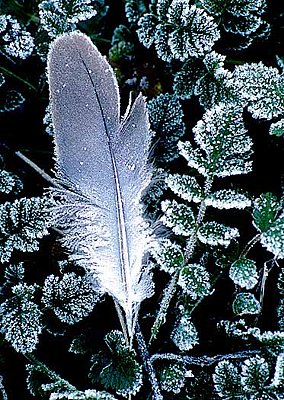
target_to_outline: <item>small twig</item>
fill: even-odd
[[[155,354],[150,357],[152,362],[159,360],[173,360],[177,361],[191,365],[196,365],[202,367],[207,367],[211,366],[217,362],[230,359],[245,359],[260,353],[260,350],[249,350],[245,351],[219,355],[211,356],[213,357],[205,356],[196,357],[192,356],[185,356],[177,355],[170,353],[159,354]]]
[[[20,81],[30,88],[31,89],[36,92],[37,90],[37,88],[27,81],[14,73],[1,66],[0,65],[0,70],[5,74],[10,76]]]
[[[43,178],[53,186],[60,188],[62,188],[62,186],[55,181],[57,180],[54,179],[49,175],[42,169],[36,164],[19,151],[18,150],[15,154],[21,159],[38,173]]]
[[[262,234],[258,234],[252,238],[247,244],[241,253],[239,257],[239,258],[246,257],[246,256],[248,253],[260,239],[261,235]]]
[[[152,364],[148,350],[142,333],[138,324],[137,323],[136,330],[136,339],[138,344],[138,348],[140,352],[141,357],[144,363],[146,371],[148,372],[150,382],[152,386],[153,392],[153,400],[161,400],[164,398],[161,394],[157,378],[156,377],[155,371]]]

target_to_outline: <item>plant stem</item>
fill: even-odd
[[[8,397],[6,392],[5,389],[3,382],[3,378],[4,377],[0,376],[0,392],[2,396],[2,399],[4,400],[8,400]]]
[[[175,294],[179,275],[179,270],[173,276],[164,291],[162,300],[160,304],[160,308],[151,330],[151,336],[149,342],[149,344],[156,338],[161,325],[165,322],[168,308],[171,301]],[[207,207],[204,200],[200,204],[196,220],[195,228],[188,241],[185,253],[185,258],[187,264],[192,257],[195,249],[197,241],[197,232],[204,219]],[[213,177],[209,176],[206,179],[204,186],[204,191],[205,199],[211,191],[213,183]]]
[[[136,338],[141,357],[144,363],[146,371],[148,372],[150,382],[152,386],[153,392],[153,400],[161,400],[164,398],[161,394],[158,382],[156,376],[154,368],[152,364],[151,360],[145,341],[142,333],[138,324],[137,323],[136,332]]]
[[[20,81],[30,88],[32,90],[35,92],[37,92],[37,88],[33,85],[24,79],[12,72],[4,67],[0,66],[0,71],[1,71],[5,74],[10,76]]]
[[[252,238],[247,244],[241,253],[239,257],[239,258],[246,257],[246,256],[256,243],[260,240],[261,234],[258,234]]]

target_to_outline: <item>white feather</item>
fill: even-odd
[[[138,309],[143,299],[152,295],[153,287],[150,274],[143,265],[143,258],[149,245],[151,236],[147,224],[142,218],[141,194],[151,179],[151,168],[147,161],[151,137],[145,102],[140,94],[125,117],[120,122],[120,100],[116,78],[110,65],[86,36],[78,33],[72,33],[56,39],[49,54],[48,69],[52,115],[55,132],[55,146],[56,174],[66,189],[54,189],[54,194],[60,196],[61,203],[53,209],[54,224],[64,230],[63,242],[70,251],[71,257],[87,269],[92,271],[100,289],[113,297],[124,312],[129,338],[133,337]]]

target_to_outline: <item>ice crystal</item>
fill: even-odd
[[[45,214],[44,209],[48,204],[48,200],[45,198],[38,198],[34,197],[29,199],[23,198],[16,200],[12,203],[7,202],[0,205],[0,256],[1,262],[8,262],[14,250],[19,250],[25,252],[29,252],[37,250],[39,246],[38,238],[39,239],[48,234],[47,227],[47,217]]]
[[[25,59],[30,56],[34,48],[34,42],[33,38],[30,33],[25,30],[19,23],[17,20],[10,15],[6,15],[2,14],[0,17],[0,45],[4,50],[7,55],[21,59]]]
[[[170,61],[174,58],[183,61],[190,57],[200,57],[210,51],[214,44],[219,38],[219,32],[216,25],[211,17],[203,10],[194,5],[190,5],[188,0],[157,0],[157,14],[147,13],[140,18],[138,24],[138,35],[140,40],[146,47],[150,47],[154,43],[159,57],[165,61]]]
[[[171,338],[175,345],[182,351],[187,351],[191,349],[199,343],[198,334],[196,329],[194,325],[191,320],[191,318],[182,308],[181,310],[182,314],[181,314],[176,323],[171,335]]]
[[[212,221],[213,222],[208,222],[203,224],[199,229],[197,233],[197,237],[201,242],[212,246],[216,246],[221,245],[226,247],[230,244],[231,240],[236,238],[240,235],[236,228],[232,228],[216,222]]]
[[[33,301],[35,289],[35,287],[20,283],[12,288],[13,297],[10,298],[1,304],[0,308],[1,320],[0,325],[2,333],[5,335],[6,340],[12,344],[16,351],[23,353],[31,352],[35,349],[38,342],[38,337],[42,330],[41,319],[42,314],[37,304]]]
[[[240,258],[233,263],[230,268],[229,275],[235,284],[243,288],[250,289],[254,287],[257,283],[259,278],[256,267],[256,262],[253,260],[245,258]]]
[[[76,29],[76,24],[81,21],[85,21],[91,18],[97,14],[97,12],[94,8],[93,4],[94,0],[76,0],[71,3],[66,0],[44,0],[39,3],[39,14],[41,26],[48,34],[50,38],[54,38],[59,35],[63,33],[72,31]]]
[[[188,264],[182,268],[179,275],[178,284],[183,290],[187,294],[194,300],[204,297],[210,294],[211,285],[210,284],[210,277],[207,271],[202,265],[198,264]]]
[[[161,203],[162,210],[164,214],[161,220],[164,224],[172,229],[174,233],[178,235],[189,236],[191,235],[194,228],[194,222],[195,220],[194,215],[190,207],[184,204],[178,204],[175,200],[171,201],[170,200],[166,200]]]
[[[42,301],[46,307],[50,308],[61,321],[69,324],[73,324],[79,321],[91,313],[101,294],[97,292],[95,286],[88,275],[78,276],[74,273],[65,273],[61,279],[57,276],[51,275],[47,277],[44,284]]]
[[[239,315],[248,314],[258,314],[260,311],[260,304],[253,294],[251,293],[241,293],[237,294],[234,300],[232,305],[234,313]]]

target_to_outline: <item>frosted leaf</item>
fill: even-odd
[[[12,203],[7,202],[0,205],[0,256],[1,262],[8,262],[14,249],[27,252],[38,250],[39,246],[39,239],[48,234],[47,225],[47,216],[44,210],[50,202],[45,198],[38,198],[34,197],[29,199],[23,198],[16,200]]]
[[[58,393],[51,393],[49,400],[102,400],[117,400],[114,396],[104,391],[98,391],[91,389],[89,389],[84,391],[78,391],[70,392],[62,391]]]
[[[183,121],[183,113],[182,108],[176,96],[166,93],[160,95],[148,102],[147,106],[151,128],[155,133],[154,142],[158,141],[154,149],[156,162],[162,163],[171,161],[178,157],[177,141],[185,134],[185,125]]]
[[[5,82],[5,78],[3,74],[1,72],[0,74],[0,88]]]
[[[129,348],[126,344],[122,333],[118,331],[110,331],[105,337],[107,352],[101,352],[92,356],[92,364],[89,375],[90,379],[95,383],[99,382],[107,389],[114,390],[116,393],[125,397],[136,394],[140,389],[142,384],[142,367],[136,362],[136,355],[133,349]]]
[[[284,78],[283,74],[279,74],[278,69],[271,67],[267,67],[261,62],[257,63],[253,63],[241,65],[236,67],[234,73],[235,89],[241,96],[244,102],[247,102],[249,110],[254,118],[262,118],[271,119],[283,115],[284,109],[284,98],[283,94],[284,90]]]
[[[243,209],[251,206],[251,201],[246,195],[242,194],[230,189],[226,189],[218,191],[211,194],[204,200],[206,205],[209,206],[220,209],[230,209],[234,208],[239,209]]]
[[[262,344],[262,345],[266,347],[269,352],[275,355],[277,355],[282,352],[283,352],[284,346],[284,331],[266,331],[262,333],[258,332],[253,336]]]
[[[215,389],[219,397],[227,399],[233,399],[237,395],[241,393],[241,381],[238,369],[230,362],[226,360],[219,362],[216,366],[215,371],[213,375],[213,380]]]
[[[258,273],[256,267],[256,262],[253,260],[245,258],[240,258],[233,263],[230,268],[229,275],[235,284],[243,288],[252,289],[257,283],[259,278]]]
[[[271,227],[274,222],[277,215],[281,208],[276,196],[269,192],[263,194],[261,194],[260,197],[255,200],[253,204],[253,214],[252,212],[253,220],[253,224],[258,231],[263,232],[267,231]]]
[[[245,360],[242,366],[241,377],[241,381],[244,391],[251,396],[250,398],[254,400],[261,399],[263,398],[262,395],[265,391],[264,388],[267,381],[269,377],[269,367],[267,362],[261,357],[257,356],[249,359]]]
[[[188,264],[182,268],[179,275],[178,284],[183,290],[183,292],[189,295],[193,300],[197,300],[198,298],[202,298],[209,295],[211,288],[210,281],[210,277],[207,271],[202,265],[198,264]]]
[[[196,143],[199,147],[194,150],[189,142],[179,144],[180,153],[187,159],[188,165],[197,169],[203,176],[212,176],[223,177],[227,176],[247,173],[251,171],[252,167],[252,163],[249,159],[251,154],[252,142],[245,128],[242,116],[242,110],[239,106],[220,104],[207,111],[202,118],[193,129],[194,137]]]
[[[203,224],[199,229],[197,233],[197,237],[202,243],[207,244],[212,246],[216,246],[221,245],[226,247],[230,244],[231,240],[237,238],[239,235],[238,229],[229,227],[213,221],[214,222],[208,222]]]
[[[9,89],[4,92],[6,93],[1,94],[0,105],[0,113],[12,111],[21,106],[25,100],[25,99],[21,93],[15,90],[9,90]]]
[[[171,242],[168,238],[159,242],[156,246],[151,249],[151,253],[159,265],[160,269],[170,274],[173,274],[179,269],[183,266],[185,261],[182,249],[178,244]]]
[[[5,339],[12,345],[17,352],[26,353],[34,351],[38,342],[38,337],[42,330],[42,325],[41,320],[42,314],[37,304],[33,302],[35,287],[24,284],[19,284],[14,286],[12,290],[14,296],[2,303],[0,307],[0,324],[1,332],[5,335]]]
[[[191,349],[199,343],[198,333],[194,325],[191,320],[190,316],[185,312],[180,317],[176,323],[171,335],[171,338],[175,345],[182,351],[187,351]]]
[[[91,313],[101,294],[97,292],[96,287],[88,275],[78,276],[74,273],[65,273],[61,279],[57,276],[51,275],[47,277],[44,284],[42,301],[45,306],[53,310],[56,316],[63,322],[69,324],[73,324],[79,321]]]
[[[18,22],[17,20],[10,15],[0,15],[0,29],[2,46],[7,55],[18,58],[22,59],[26,59],[33,52],[34,46],[34,42],[33,38],[30,33],[25,30]]]
[[[276,362],[274,374],[272,384],[272,386],[277,387],[278,387],[281,389],[283,389],[284,385],[284,352],[283,352],[278,355]]]
[[[76,28],[76,24],[81,21],[85,21],[91,18],[97,14],[97,12],[94,8],[93,4],[94,0],[76,0],[71,3],[65,0],[44,0],[39,3],[39,12],[40,24],[43,29],[48,33],[49,37],[53,39],[57,36],[63,33],[68,32],[74,31]]]
[[[200,78],[202,79],[206,72],[203,65],[199,59],[190,58],[183,64],[181,68],[174,76],[173,90],[178,97],[182,99],[190,99],[194,92],[196,82]]]
[[[13,285],[13,286],[23,281],[25,272],[25,268],[24,267],[23,262],[21,262],[17,264],[10,264],[6,267],[4,276],[5,282],[4,286],[9,286]]]
[[[203,198],[203,192],[200,186],[195,178],[188,175],[170,174],[165,179],[166,183],[174,193],[180,196],[183,200],[192,201],[196,203],[200,203]]]
[[[179,362],[171,362],[170,364],[162,367],[158,367],[157,370],[161,387],[162,390],[175,393],[180,393],[181,389],[185,386],[185,380],[187,375],[187,371],[185,365]]]
[[[14,193],[18,193],[22,190],[23,186],[23,185],[20,179],[15,175],[7,171],[1,169],[0,174],[0,192],[7,194],[11,193],[13,191]]]
[[[125,15],[129,22],[132,23],[136,23],[143,12],[145,12],[145,5],[143,0],[126,0],[125,3]]]
[[[266,232],[263,232],[260,239],[261,243],[266,249],[274,254],[275,258],[279,259],[283,259],[284,257],[284,212],[282,212],[282,213],[275,221]]]
[[[259,314],[261,309],[259,301],[258,301],[252,293],[241,293],[237,294],[234,300],[232,305],[234,313],[238,315],[251,314]]]
[[[159,0],[157,4],[157,15],[149,13],[143,15],[138,22],[138,36],[140,40],[146,47],[150,47],[154,43],[159,57],[166,61],[170,61],[174,58],[183,61],[190,57],[199,57],[210,51],[215,42],[219,39],[220,35],[214,20],[203,10],[194,5],[190,5],[187,0],[179,0],[163,1]]]
[[[171,201],[170,200],[166,200],[161,203],[161,207],[164,214],[162,218],[161,217],[161,222],[172,229],[174,233],[178,235],[189,236],[192,234],[194,227],[195,220],[194,215],[191,209],[186,205],[182,204],[178,204],[175,200]]]
[[[284,136],[284,119],[282,119],[277,122],[271,124],[269,131],[270,136],[271,135],[274,135],[280,137]]]

